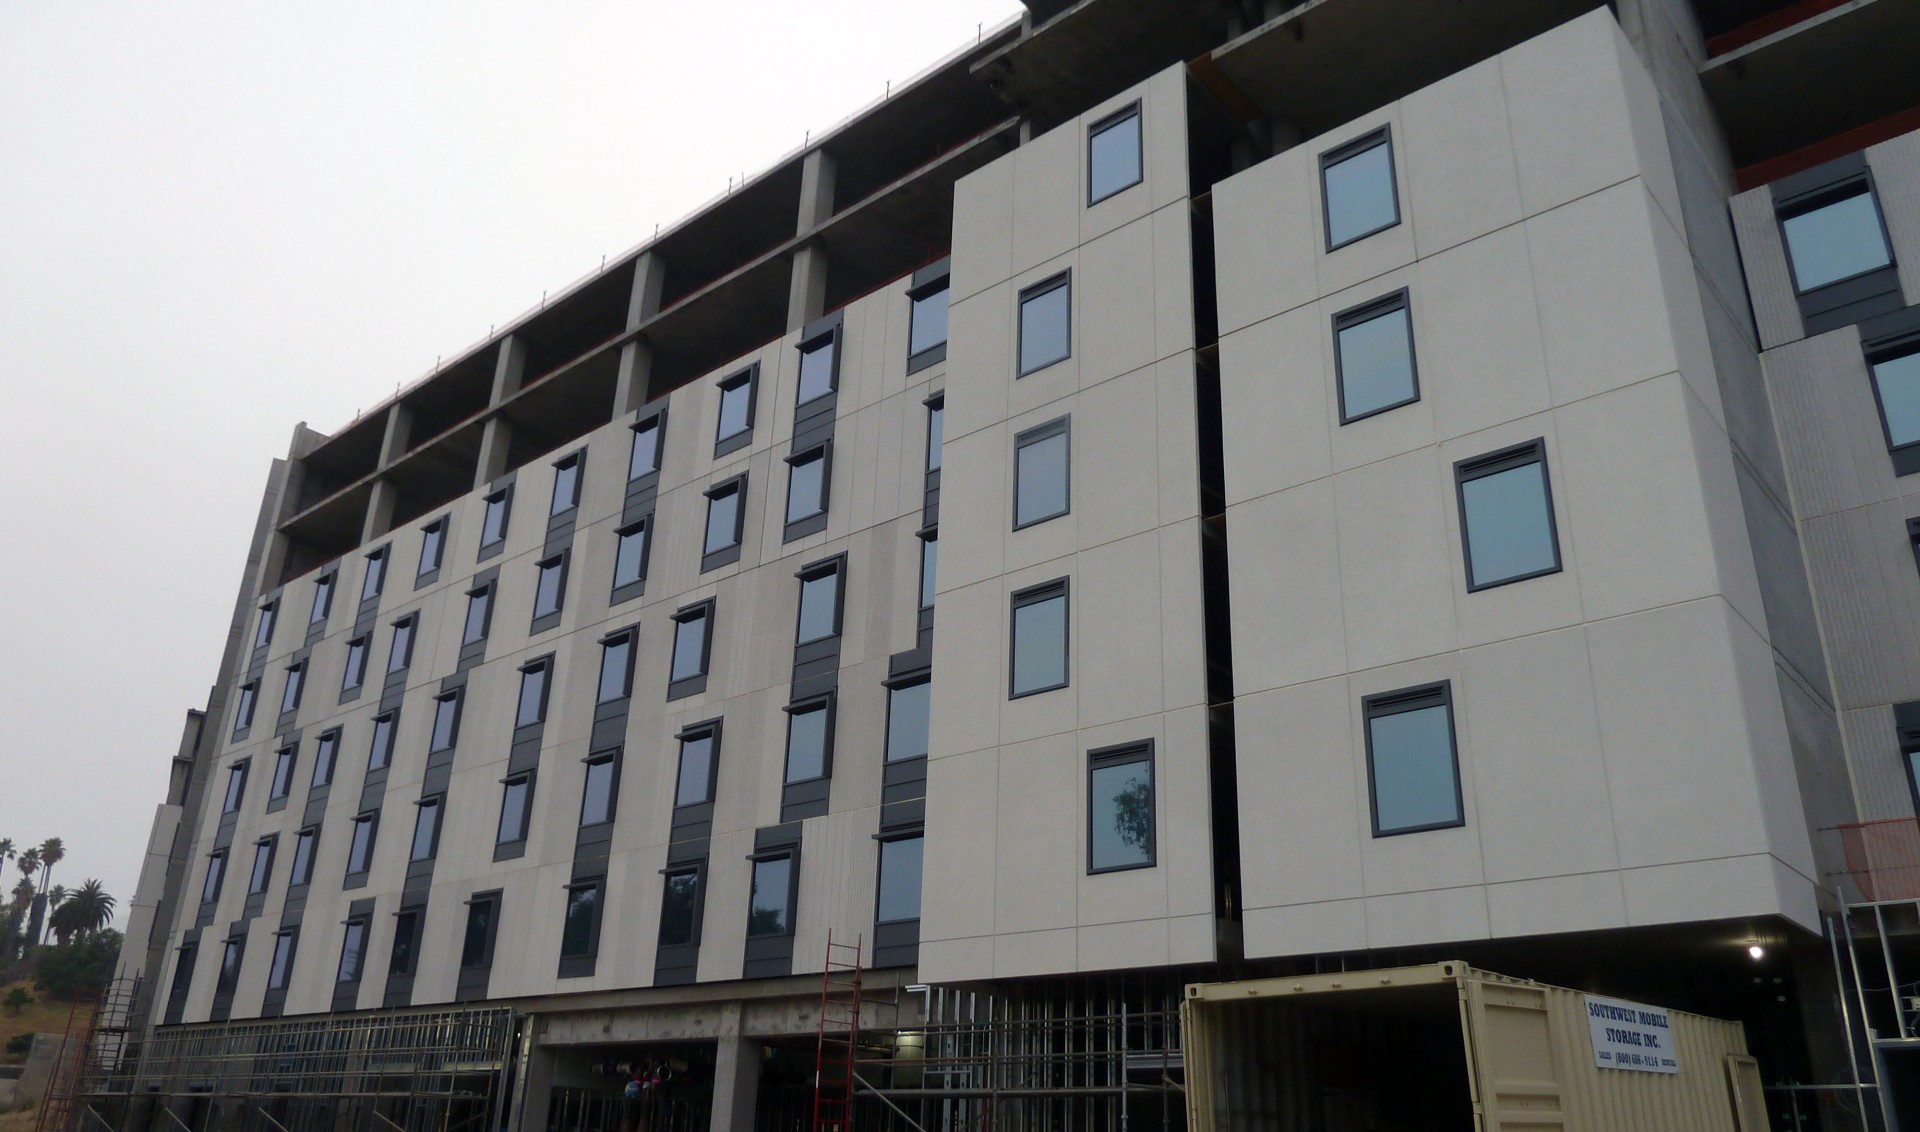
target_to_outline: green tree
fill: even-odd
[[[8,994],[0,1005],[4,1005],[12,1016],[18,1017],[25,1006],[32,1005],[33,999],[24,988],[16,986]]]
[[[0,838],[0,875],[3,875],[5,863],[16,856],[15,845],[11,838]]]
[[[40,861],[44,870],[40,890],[43,895],[49,894],[53,867],[65,858],[63,840],[58,837],[52,837],[45,840],[39,848]],[[44,928],[40,918],[56,904],[57,900],[50,903],[43,900],[40,909],[36,911],[34,924],[33,941],[37,943],[45,943]]]
[[[102,990],[111,980],[123,939],[121,933],[110,929],[88,934],[72,942],[48,948],[39,956],[33,980],[35,987],[47,996],[70,1001]]]
[[[83,936],[104,928],[111,923],[116,905],[116,899],[104,891],[99,880],[90,878],[78,889],[68,894],[51,915],[50,924],[55,939],[61,944],[66,944],[76,936]]]

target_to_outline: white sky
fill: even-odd
[[[328,432],[576,278],[774,160],[1019,9],[1018,0],[739,0],[725,5],[664,2],[120,3],[0,0],[0,834],[23,846],[61,835],[68,855],[52,879],[70,887],[96,876],[126,906],[187,710],[205,706],[270,460],[284,454],[296,421]],[[0,872],[0,895],[19,878],[11,864]]]

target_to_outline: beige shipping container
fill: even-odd
[[[1738,1023],[1651,1007],[1664,1028],[1644,1041],[1673,1046],[1659,1056],[1678,1063],[1667,1071],[1602,1067],[1596,1061],[1596,1042],[1622,1057],[1608,1041],[1637,1042],[1632,1024],[1601,1039],[1590,1028],[1589,997],[1581,992],[1477,970],[1460,961],[1423,966],[1188,986],[1182,1006],[1190,1132],[1588,1132],[1767,1132],[1759,1071]],[[1602,1028],[1613,1000],[1593,998]]]

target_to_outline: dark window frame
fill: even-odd
[[[627,482],[631,483],[648,475],[659,472],[664,453],[665,427],[666,416],[664,408],[632,423],[628,428],[633,435],[629,442]],[[653,458],[650,466],[635,474],[633,460],[640,434],[649,431],[653,432]]]
[[[263,895],[270,891],[273,867],[276,862],[278,834],[270,834],[257,839],[254,843],[256,851],[249,873],[247,895]],[[255,887],[257,881],[260,887]]]
[[[1071,660],[1071,616],[1070,575],[1013,591],[1009,597],[1009,652],[1008,677],[1009,701],[1071,687]],[[1056,599],[1065,602],[1065,625],[1062,636],[1062,680],[1054,684],[1022,690],[1015,687],[1016,659],[1019,654],[1018,613],[1021,609]]]
[[[467,590],[468,605],[463,614],[461,647],[485,642],[490,637],[491,617],[494,610],[497,579],[491,579],[486,582]],[[478,636],[471,636],[473,608],[476,601],[481,602],[481,620]]]
[[[712,484],[702,492],[707,501],[707,512],[703,522],[701,573],[737,562],[742,549],[747,503],[748,473],[743,472]],[[715,501],[729,495],[735,496],[731,542],[715,547],[708,546],[712,530],[712,514]]]
[[[1142,101],[1136,100],[1089,125],[1087,129],[1087,207],[1091,207],[1144,183],[1146,161]],[[1093,142],[1098,136],[1122,124],[1130,118],[1139,121],[1136,133],[1136,155],[1138,174],[1134,180],[1095,196],[1093,185]]]
[[[754,864],[749,877],[749,915],[745,939],[791,939],[797,935],[798,904],[798,891],[801,868],[800,846],[796,844],[751,854],[748,859]],[[788,862],[787,888],[783,910],[784,926],[780,932],[754,933],[751,915],[753,904],[753,880],[760,864],[782,859]]]
[[[496,820],[495,843],[496,850],[503,846],[522,845],[529,839],[531,822],[534,812],[534,805],[536,769],[529,769],[508,774],[499,780],[503,788],[500,808]],[[510,792],[508,788],[515,785],[524,785],[525,789],[518,819],[520,837],[503,839],[500,835],[504,831]]]
[[[376,807],[358,812],[349,823],[354,827],[350,832],[345,877],[349,879],[368,875],[371,871],[377,846],[377,837],[380,820],[380,809]],[[353,857],[359,829],[363,824],[368,830],[362,868],[355,870]]]
[[[390,943],[387,976],[410,976],[417,973],[420,937],[424,922],[424,906],[416,904],[401,907],[393,913],[395,926],[393,939]]]
[[[931,682],[932,672],[924,669],[887,680],[882,685],[888,692],[882,755],[884,766],[910,762],[917,759],[924,760],[930,756],[930,751],[894,757],[891,750],[891,741],[893,734],[894,694],[908,688],[923,686],[928,687],[929,723],[927,744],[930,749]]]
[[[673,809],[679,809],[712,804],[717,794],[718,764],[721,758],[723,719],[715,718],[690,724],[675,734],[676,746],[675,778],[673,796]],[[704,736],[710,741],[704,795],[698,801],[680,802],[682,777],[685,770],[685,745],[688,740]]]
[[[1561,572],[1564,568],[1564,556],[1557,528],[1557,513],[1545,440],[1541,437],[1481,455],[1457,461],[1454,465],[1454,484],[1467,593],[1473,593]],[[1477,582],[1472,563],[1472,539],[1466,506],[1465,485],[1475,480],[1517,469],[1535,463],[1539,464],[1542,488],[1545,495],[1549,537],[1555,554],[1551,566],[1521,574],[1483,582]]]
[[[270,956],[266,990],[271,991],[286,991],[291,983],[293,965],[297,955],[299,924],[273,931],[274,944]],[[281,950],[284,943],[285,949],[284,960]]]
[[[1398,181],[1398,165],[1390,124],[1385,124],[1320,154],[1318,160],[1318,181],[1325,248],[1327,253],[1349,246],[1400,225],[1405,220],[1405,211],[1401,204]],[[1370,151],[1379,146],[1386,146],[1388,179],[1393,191],[1394,215],[1392,220],[1368,230],[1350,236],[1338,242],[1334,242],[1326,177],[1331,168]]]
[[[1437,682],[1362,696],[1362,730],[1366,753],[1370,828],[1375,839],[1438,830],[1464,827],[1466,822],[1457,733],[1450,679]],[[1378,792],[1372,724],[1374,719],[1438,706],[1446,709],[1456,819],[1385,830],[1381,827],[1378,810]]]
[[[530,620],[530,634],[536,634],[552,628],[558,624],[565,611],[570,568],[571,548],[566,548],[553,555],[541,558],[535,562],[536,574],[532,616]],[[540,607],[541,584],[551,570],[555,575],[554,607],[542,613]]]
[[[716,387],[720,395],[717,406],[713,456],[717,459],[750,444],[755,430],[759,371],[760,366],[756,363],[721,380]],[[742,386],[746,387],[745,414],[745,425],[736,432],[724,434],[720,431],[724,424],[724,406],[727,393]]]
[[[289,889],[301,887],[311,883],[316,862],[322,825],[316,824],[304,826],[295,831],[295,840],[289,874]],[[307,843],[307,851],[304,860],[300,852],[300,844],[304,838]]]
[[[914,840],[922,841],[922,913],[924,909],[924,848],[925,830],[921,825],[897,830],[887,830],[874,836],[877,846],[873,918],[875,925],[919,923],[921,916],[887,919],[881,917],[880,899],[885,877],[885,845]]]
[[[250,778],[251,757],[236,760],[229,767],[229,773],[222,801],[221,816],[238,813],[244,806],[246,788]]]
[[[549,518],[556,518],[578,509],[582,494],[586,460],[586,448],[580,448],[553,463],[554,475],[549,505]],[[572,491],[564,506],[560,505],[559,491],[562,481],[561,473],[570,467],[572,474]]]
[[[704,691],[711,668],[713,641],[717,612],[717,600],[711,597],[680,608],[670,618],[675,624],[673,643],[669,653],[669,680],[667,697],[670,701]],[[673,658],[678,654],[680,634],[684,626],[694,620],[702,620],[699,670],[677,678],[673,674]]]
[[[464,704],[464,687],[458,687],[433,696],[434,714],[430,727],[428,749],[429,755],[456,749],[458,743]],[[443,745],[436,745],[439,737],[442,704],[452,704],[448,730],[448,741]]]
[[[568,960],[589,960],[597,958],[608,890],[607,877],[595,876],[572,881],[562,887],[567,896],[564,902],[559,956],[563,963]],[[591,890],[594,894],[591,921],[588,928],[588,937],[582,951],[572,952],[567,951],[567,928],[576,894]],[[591,974],[587,971],[580,971],[575,977]],[[569,977],[569,973],[563,971],[560,977]]]
[[[927,398],[923,403],[926,409],[925,438],[925,450],[923,454],[923,471],[929,473],[940,471],[944,465],[943,455],[945,394],[943,389]],[[937,418],[940,427],[933,426]],[[941,442],[936,444],[936,432]]]
[[[616,823],[619,809],[618,796],[622,774],[623,746],[616,745],[595,751],[581,758],[585,772],[583,776],[581,802],[577,815],[576,827],[582,829],[600,826],[610,826]],[[586,805],[588,798],[587,784],[592,774],[592,768],[602,764],[610,764],[610,776],[608,781],[606,814],[604,818],[590,822],[586,820]]]
[[[1783,255],[1789,269],[1789,280],[1796,298],[1805,296],[1861,279],[1866,276],[1898,267],[1897,249],[1891,235],[1871,167],[1863,162],[1859,168],[1823,185],[1801,191],[1784,202],[1776,202],[1774,213]],[[1794,259],[1786,228],[1786,222],[1863,194],[1873,206],[1887,263],[1809,287],[1800,284],[1800,269]]]
[[[555,664],[555,654],[550,653],[518,666],[516,670],[521,674],[521,686],[516,690],[514,728],[518,728],[544,724],[548,716]],[[524,700],[526,678],[536,672],[540,673],[541,683],[536,718],[524,721],[520,715]]]
[[[660,947],[698,947],[701,941],[706,883],[705,878],[706,864],[703,860],[687,864],[670,866],[660,871],[663,878],[661,913],[656,934],[656,945]],[[667,923],[665,913],[666,900],[672,876],[691,874],[694,879],[693,905],[691,917],[689,936],[686,940],[669,941],[665,937]]]
[[[1396,291],[1339,312],[1332,316],[1333,350],[1336,373],[1336,392],[1342,426],[1364,420],[1420,401],[1422,397],[1410,294],[1410,288],[1404,287]],[[1357,413],[1350,413],[1347,404],[1346,378],[1341,338],[1343,332],[1395,312],[1402,310],[1405,314],[1407,356],[1412,386],[1412,394],[1401,400]]]
[[[350,917],[342,923],[344,927],[340,957],[336,970],[335,985],[358,985],[364,980],[368,945],[370,941],[371,917],[364,914]],[[355,939],[355,927],[358,927],[358,947],[352,951],[354,959],[352,977],[347,977],[349,946]]]
[[[916,532],[916,536],[920,543],[920,552],[918,609],[923,611],[933,609],[937,602],[938,548],[938,529],[936,525]],[[932,563],[931,575],[929,571],[930,555]]]
[[[1014,457],[1012,473],[1012,531],[1020,531],[1072,514],[1072,457],[1071,414],[1041,423],[1017,433],[1014,439]],[[1057,437],[1065,437],[1066,455],[1063,470],[1065,504],[1061,510],[1022,520],[1020,502],[1020,468],[1023,451],[1027,448]]]
[[[280,745],[275,752],[275,764],[269,784],[269,801],[285,799],[290,796],[294,773],[297,767],[298,743],[293,742]]]
[[[908,290],[907,297],[909,302],[907,375],[911,375],[945,360],[951,333],[950,326],[951,312],[950,308],[951,288],[950,271],[944,271],[938,276]],[[930,344],[917,351],[912,350],[914,318],[918,310],[918,304],[942,292],[947,292],[949,297],[949,334],[936,343]]]
[[[257,678],[240,684],[235,710],[235,721],[231,733],[237,737],[251,728],[257,708],[259,682]]]
[[[1876,335],[1862,341],[1862,354],[1867,370],[1867,377],[1890,461],[1897,477],[1920,473],[1920,438],[1895,444],[1876,368],[1881,364],[1920,355],[1920,324],[1907,329]],[[1905,316],[1912,316],[1913,310],[1901,312]],[[1862,326],[1863,333],[1869,331],[1870,327]]]
[[[1158,864],[1158,818],[1159,784],[1157,770],[1156,746],[1153,740],[1148,739],[1089,750],[1086,763],[1087,803],[1085,807],[1086,867],[1088,876],[1155,868]],[[1142,763],[1147,767],[1149,818],[1148,839],[1145,862],[1098,866],[1094,857],[1094,785],[1098,771]]]
[[[329,617],[336,587],[337,589],[337,567],[316,576],[313,600],[310,606],[309,627],[325,623]]]
[[[223,892],[229,852],[227,847],[220,847],[209,852],[207,868],[203,873],[203,881],[200,902],[201,906],[217,905]]]
[[[463,925],[462,945],[457,966],[460,971],[475,971],[491,968],[495,956],[499,925],[504,903],[502,888],[472,894],[464,903],[468,910],[468,917]],[[481,955],[473,962],[467,962],[466,945],[476,907],[488,906],[488,917],[485,927],[486,933]]]
[[[830,514],[831,498],[833,442],[830,438],[804,450],[790,454],[782,460],[788,467],[789,477],[783,511],[784,530],[783,543],[816,532],[824,527],[824,520]],[[816,509],[797,517],[792,514],[794,499],[794,471],[801,465],[815,462],[820,464],[819,496]]]
[[[484,495],[483,510],[479,535],[481,539],[478,549],[483,552],[503,547],[509,538],[511,526],[514,485],[510,483]],[[500,518],[497,537],[489,541],[487,537],[487,516],[497,502],[500,507]]]
[[[421,548],[416,567],[416,581],[428,575],[437,573],[443,563],[448,530],[448,517],[443,515],[419,528],[422,536]],[[432,547],[432,561],[428,562],[428,551]]]
[[[375,715],[371,721],[373,725],[369,742],[367,767],[368,773],[387,769],[392,765],[400,717],[399,708]],[[381,742],[382,731],[380,726],[385,722],[385,743]]]
[[[847,556],[843,553],[802,567],[794,575],[800,584],[797,595],[794,640],[795,647],[821,641],[838,638],[843,635],[846,592]],[[801,638],[801,632],[807,583],[829,576],[835,577],[833,607],[831,617],[831,632],[815,637]]]
[[[303,699],[306,681],[307,661],[303,659],[287,665],[285,669],[286,674],[279,714],[286,715],[297,712]]]
[[[835,741],[837,722],[837,691],[830,691],[791,702],[780,709],[786,715],[788,724],[786,741],[783,752],[783,785],[789,786],[801,783],[829,780],[833,777]],[[821,757],[821,773],[805,778],[792,778],[793,722],[800,715],[809,714],[817,710],[825,712]]]
[[[408,847],[409,863],[437,859],[439,843],[445,820],[447,795],[444,791],[422,797],[413,803],[416,810],[416,824]],[[419,855],[420,824],[429,808],[435,812],[426,855]]]
[[[1072,343],[1073,319],[1071,269],[1060,272],[1020,290],[1017,296],[1017,315],[1014,347],[1016,366],[1016,380],[1069,360],[1074,356]],[[1066,352],[1060,356],[1028,366],[1022,354],[1026,313],[1029,303],[1061,289],[1066,290]]]
[[[650,513],[615,529],[614,568],[610,604],[617,604],[642,594],[648,576],[654,520],[654,514]],[[619,573],[620,549],[624,540],[637,536],[640,540],[640,546],[637,577],[622,582]]]
[[[390,639],[389,661],[386,671],[387,675],[408,671],[411,666],[412,653],[415,645],[419,627],[419,613],[410,613],[393,621],[391,627],[393,635]],[[405,628],[404,649],[396,648],[402,628]]]
[[[262,602],[258,609],[252,648],[257,649],[269,647],[277,627],[280,599],[276,597]]]
[[[595,706],[631,699],[635,673],[639,639],[638,626],[629,626],[601,637],[598,642],[601,647],[600,663],[596,675]],[[605,690],[606,666],[609,654],[613,647],[623,643],[625,647],[625,657],[620,685],[621,691],[617,696],[603,698],[601,693]]]
[[[352,638],[347,642],[340,693],[343,694],[364,688],[367,668],[370,654],[371,633]],[[356,665],[356,648],[358,652],[358,661]]]
[[[362,556],[367,564],[363,572],[363,583],[358,599],[363,602],[379,598],[384,592],[390,561],[391,544],[389,542]],[[370,584],[374,587],[371,593],[367,592]]]
[[[309,785],[310,789],[330,786],[336,770],[344,730],[338,726],[321,733],[316,740],[315,762]],[[328,757],[321,757],[324,750]],[[326,773],[321,777],[323,769]]]
[[[237,986],[244,961],[246,934],[243,926],[238,933],[230,935],[224,939],[221,961],[217,969],[215,991],[216,998],[232,995]]]
[[[796,344],[797,358],[795,409],[834,395],[838,392],[842,355],[842,322],[837,319],[831,327]],[[822,348],[829,349],[833,352],[828,371],[828,386],[825,390],[810,397],[803,397],[803,388],[800,377],[807,356]]]

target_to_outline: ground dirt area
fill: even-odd
[[[42,1001],[44,996],[35,990],[29,981],[17,984],[0,985],[0,1002],[16,985],[24,989],[36,999],[32,1004],[24,1008],[17,1017],[7,1009],[0,1007],[0,1064],[20,1064],[26,1060],[26,1053],[11,1054],[4,1052],[7,1040],[21,1033],[43,1033],[64,1034],[68,1026],[71,1004],[60,1000]],[[12,1132],[13,1126],[5,1123],[6,1117],[0,1117],[0,1132]]]
[[[0,1132],[30,1132],[34,1129],[37,1109],[30,1109],[22,1111],[0,1115]]]

